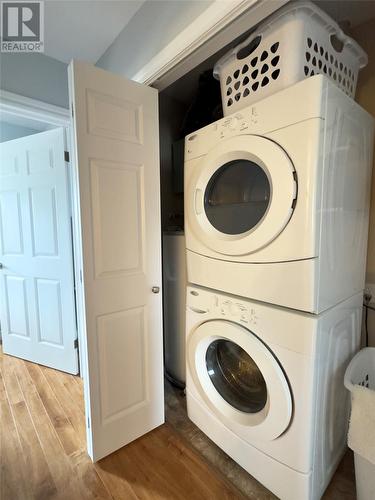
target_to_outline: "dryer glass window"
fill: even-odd
[[[256,364],[249,354],[238,345],[228,340],[220,339],[211,343],[208,348],[206,354],[206,365],[209,375],[214,386],[221,396],[233,407],[243,412],[250,413],[256,413],[263,409],[266,404],[267,398],[267,389],[266,384],[261,372]]]
[[[211,178],[205,190],[204,204],[207,217],[211,224],[219,231],[226,234],[240,234],[249,231],[259,223],[264,216],[269,206],[271,189],[269,180],[264,170],[254,162],[243,159],[239,159],[227,163],[220,167]]]

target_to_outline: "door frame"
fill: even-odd
[[[256,25],[291,0],[231,0],[230,2],[221,0],[215,0],[193,22],[184,28],[181,32],[134,74],[129,77],[130,79],[147,85],[151,85],[161,91],[214,54],[223,47],[229,44],[235,39]]]
[[[80,291],[81,287],[80,274],[80,233],[78,232],[79,224],[79,213],[77,210],[77,201],[75,193],[77,192],[76,177],[74,173],[76,166],[72,160],[70,140],[71,118],[69,109],[54,105],[6,91],[0,89],[0,116],[4,114],[11,115],[19,120],[26,119],[38,121],[56,127],[62,127],[65,131],[65,150],[69,152],[70,158],[70,173],[69,177],[70,187],[70,199],[72,215],[73,268],[74,272],[75,300],[77,323],[79,373],[82,377],[82,368],[84,360],[84,350],[81,348],[83,335],[82,324],[82,311],[83,303],[80,299]]]
[[[49,124],[58,127],[70,128],[70,115],[68,109],[50,104],[37,100],[10,92],[4,90],[0,90],[0,115],[5,114],[9,114],[21,119],[30,119]]]

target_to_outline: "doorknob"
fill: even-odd
[[[152,288],[152,292],[156,294],[158,294],[160,290],[160,287],[158,286],[153,286]]]

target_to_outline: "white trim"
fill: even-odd
[[[201,45],[229,23],[259,0],[234,0],[230,1],[216,0],[189,25],[181,32],[144,67],[131,79],[147,84],[156,79],[172,68],[185,57],[189,55]]]
[[[6,91],[0,89],[0,117],[2,113],[11,114],[18,117],[30,119],[47,123],[59,127],[70,127],[70,114],[68,109],[56,106]]]
[[[254,26],[290,0],[215,0],[211,5],[165,47],[131,78],[132,80],[149,85],[154,84],[154,86],[161,90],[206,59],[234,39]],[[173,75],[166,75],[173,72]]]

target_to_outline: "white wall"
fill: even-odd
[[[32,53],[18,53],[14,54],[6,53],[1,53],[0,58],[0,89],[31,98],[66,108],[69,108],[68,88],[67,65],[55,59],[42,54]]]
[[[135,15],[130,22],[120,33],[113,43],[98,61],[96,65],[102,68],[131,78],[140,69],[185,28],[190,24],[211,4],[213,0],[147,0]]]
[[[2,121],[0,124],[0,143],[26,136],[34,134],[40,131],[29,128],[17,125]]]

